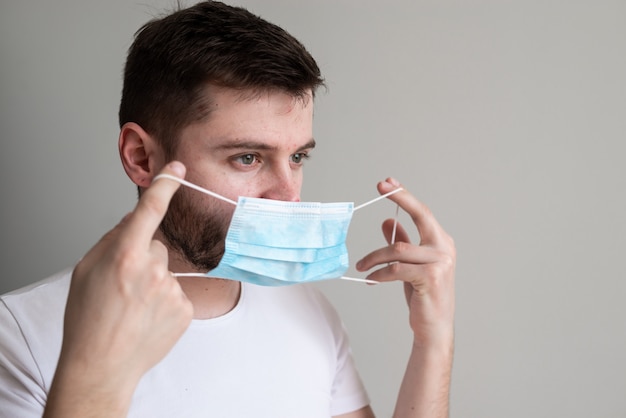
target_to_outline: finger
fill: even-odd
[[[434,264],[413,264],[395,263],[387,265],[376,270],[366,276],[366,280],[371,280],[379,282],[402,281],[406,283],[417,284],[425,284],[425,278],[430,276]]]
[[[378,249],[368,254],[356,263],[356,269],[359,271],[366,271],[380,264],[398,263],[417,264],[425,264],[438,262],[446,256],[442,251],[432,247],[426,246],[416,246],[412,244],[404,242],[396,242],[395,244]]]
[[[383,222],[382,229],[385,238],[388,243],[392,244],[396,242],[411,242],[408,234],[405,230],[400,223],[398,223],[393,219],[388,219]],[[395,239],[392,243],[392,238],[394,238],[394,224],[396,229],[395,234]]]
[[[143,192],[135,208],[127,222],[126,227],[122,233],[130,240],[134,242],[138,240],[148,246],[152,239],[154,234],[163,218],[167,210],[170,201],[176,190],[180,187],[180,183],[167,178],[160,178]],[[185,167],[179,162],[174,161],[166,165],[160,173],[165,174],[169,174],[181,178],[185,176]]]
[[[163,269],[167,271],[168,265],[168,251],[165,245],[161,242],[157,240],[151,240],[150,245],[150,254],[156,259],[161,261],[163,265]]]
[[[166,247],[162,242],[153,239],[150,243],[150,247],[149,251],[152,258],[151,264],[155,277],[159,277],[160,280],[167,280],[176,279],[172,272],[169,270],[169,266],[168,251]],[[178,284],[178,280],[173,280],[176,281]]]
[[[412,194],[405,190],[403,190],[390,196],[387,198],[398,204],[402,209],[408,213],[418,229],[422,243],[438,243],[446,234],[427,206],[415,198]],[[378,184],[378,189],[381,194],[387,193],[401,186],[399,182],[391,177]]]

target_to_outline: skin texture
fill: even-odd
[[[278,92],[244,96],[238,91],[210,87],[208,91],[212,96],[212,108],[208,120],[188,126],[182,130],[174,158],[184,163],[187,168],[186,180],[236,201],[239,195],[290,201],[299,201],[305,158],[314,146],[312,130],[313,102],[311,96],[300,99]],[[120,151],[124,167],[130,178],[141,187],[148,187],[165,162],[165,155],[156,140],[134,123],[123,125],[120,137]],[[181,285],[194,305],[194,316],[200,320],[225,314],[236,305],[239,295],[239,283],[234,281],[188,277],[180,279]],[[235,206],[196,192],[188,193],[189,203],[199,208],[199,218],[227,214],[229,220]],[[184,254],[169,245],[170,269],[175,272],[207,272],[205,265],[192,263]],[[161,230],[154,237],[167,243]]]
[[[123,165],[130,178],[144,190],[136,211],[103,239],[81,263],[74,276],[68,309],[63,349],[49,404],[60,407],[47,409],[47,416],[83,416],[78,399],[70,389],[86,385],[92,395],[87,400],[94,416],[124,416],[139,378],[166,353],[192,318],[213,318],[229,312],[238,302],[240,285],[235,281],[189,277],[172,280],[167,272],[205,272],[207,266],[198,261],[210,257],[201,247],[191,258],[175,245],[168,245],[164,233],[156,228],[177,186],[173,181],[160,180],[151,185],[153,178],[164,170],[176,171],[180,177],[185,173],[166,163],[166,157],[158,143],[137,124],[128,122],[121,128],[119,146]],[[174,158],[185,164],[187,180],[236,201],[239,195],[290,201],[299,201],[303,175],[303,163],[315,145],[312,134],[313,98],[297,99],[278,91],[242,97],[241,92],[211,88],[213,108],[208,119],[184,128]],[[405,190],[388,197],[409,214],[421,237],[421,243],[411,244],[404,228],[399,224],[395,243],[373,251],[357,263],[358,271],[369,272],[368,279],[384,282],[403,280],[414,343],[400,391],[394,417],[444,417],[448,415],[448,403],[453,347],[455,246],[427,207]],[[138,362],[116,360],[122,351],[122,359],[134,359],[143,341],[137,341],[129,347],[109,343],[110,322],[123,312],[131,312],[140,317],[146,309],[163,310],[164,298],[172,298],[182,313],[177,313],[170,328],[162,331],[165,335],[142,335],[147,340],[164,339],[158,349],[150,349],[153,355]],[[235,207],[200,193],[184,193],[179,196],[185,207],[193,207],[192,220],[201,222],[212,217],[219,220],[227,219]],[[136,280],[169,284],[163,293],[152,291],[144,298],[141,292],[125,291],[126,276],[132,284]],[[81,303],[81,297],[91,300],[108,283],[109,289],[93,302],[103,314],[94,327],[87,318],[80,319],[82,310],[96,309]],[[153,266],[138,280],[132,265],[136,257]],[[382,194],[401,186],[396,180],[389,178],[378,184],[378,191]],[[357,418],[373,417],[371,408],[367,407],[343,416]],[[143,330],[141,320],[115,332],[131,334]],[[193,239],[192,223],[181,222],[181,239],[188,235]],[[390,242],[393,221],[383,222],[383,233]],[[100,376],[97,382],[85,382],[80,373]],[[126,231],[130,224],[139,234],[134,242]],[[186,214],[173,212],[172,221]],[[110,279],[100,284],[99,274]],[[91,356],[89,349],[99,353],[99,357]],[[124,369],[119,375],[109,374]],[[120,406],[112,410],[111,404]]]
[[[46,406],[45,417],[86,417],[125,416],[135,387],[143,374],[162,359],[183,333],[191,321],[193,308],[176,279],[169,273],[166,249],[161,243],[152,239],[154,233],[166,211],[168,202],[179,186],[176,182],[164,179],[158,181],[142,196],[133,212],[128,215],[87,253],[77,266],[73,274],[66,310],[62,351]],[[168,165],[162,172],[184,177],[184,167],[178,163]]]
[[[404,281],[405,296],[409,307],[409,322],[414,334],[413,347],[394,413],[395,417],[444,417],[448,415],[450,377],[453,357],[454,337],[454,287],[456,252],[453,240],[437,222],[429,208],[406,191],[402,191],[388,197],[410,215],[421,237],[419,245],[411,244],[408,235],[402,225],[398,225],[395,243],[370,253],[356,263],[358,271],[366,271],[381,265],[385,265],[368,275],[368,279],[384,282],[395,280]],[[389,178],[377,185],[381,195],[401,185],[396,179]],[[383,233],[388,243],[392,240],[393,219],[383,222]]]

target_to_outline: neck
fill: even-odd
[[[241,286],[239,282],[232,280],[203,277],[179,277],[178,279],[181,286],[188,299],[192,302],[194,309],[194,319],[209,319],[218,317],[224,315],[232,310],[237,304],[239,300],[241,290]]]
[[[205,277],[177,277],[183,291],[191,302],[194,308],[194,319],[209,319],[221,316],[231,311],[237,304],[239,300],[241,289],[241,285],[238,281]],[[168,266],[169,270],[175,273],[185,273],[196,272],[203,273],[193,266],[177,252],[168,249]],[[159,230],[154,238],[159,239]]]

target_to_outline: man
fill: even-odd
[[[298,202],[303,176],[303,164],[315,145],[312,130],[313,99],[322,81],[319,69],[305,48],[285,31],[241,9],[214,2],[203,2],[143,26],[128,53],[120,112],[119,151],[125,171],[140,190],[138,207],[84,257],[76,268],[3,297],[0,315],[3,331],[0,354],[0,412],[7,416],[111,416],[163,416],[372,417],[373,413],[350,354],[346,336],[336,313],[321,294],[308,285],[266,287],[233,280],[189,276],[174,278],[170,272],[202,275],[214,269],[221,260],[233,207],[227,203],[183,187],[168,179],[153,180],[160,172],[179,177],[234,201],[240,196]],[[404,190],[389,197],[411,215],[421,235],[420,245],[409,244],[407,233],[398,225],[394,244],[372,252],[355,265],[360,272],[375,269],[367,278],[376,281],[404,280],[414,343],[398,399],[395,416],[447,416],[453,341],[455,249],[452,242],[427,208]],[[401,186],[389,178],[377,185],[381,194]],[[383,223],[384,235],[391,242],[393,221]]]

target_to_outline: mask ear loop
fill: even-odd
[[[376,202],[400,191],[404,189],[400,187],[396,189],[360,205],[354,208],[353,211],[355,211]],[[391,240],[390,244],[393,245],[395,242],[396,233],[398,221],[399,209],[399,205],[396,205],[396,209],[395,214]],[[354,281],[372,284],[379,284],[380,282],[372,280],[359,278],[355,278],[346,276],[342,276],[337,279],[352,281]]]
[[[153,178],[153,182],[160,178],[167,178],[178,182],[186,186],[206,194],[231,204],[237,207],[237,202],[234,201],[216,193],[206,189],[180,178],[174,176],[169,174],[164,173],[158,175]]]
[[[153,182],[161,178],[167,178],[178,182],[181,184],[231,204],[237,206],[237,202],[216,193],[180,178],[169,174],[164,173],[158,175],[153,178]],[[373,199],[358,206],[352,210],[355,211],[376,202],[402,190],[402,188],[399,188]],[[372,280],[343,276],[338,279],[341,279],[351,281],[355,281],[373,284],[378,284],[379,282]],[[198,273],[171,273],[176,277],[204,277],[206,274]],[[391,244],[395,243],[395,238],[399,205],[396,208],[396,215],[392,235]]]
[[[396,205],[396,210],[395,214],[394,221],[390,243],[390,245],[396,244],[395,243],[396,233],[397,229],[399,212],[399,205]],[[389,265],[388,266],[395,263],[396,262],[391,262],[387,264]]]
[[[390,245],[396,244],[395,243],[396,233],[397,229],[399,212],[399,205],[396,205],[396,210],[395,214],[393,227],[391,240],[390,241]]]
[[[376,202],[396,193],[403,190],[403,189],[404,188],[400,187],[398,188],[393,190],[387,193],[377,197],[373,199],[355,207],[354,207],[353,211],[356,211],[362,208],[372,204]]]

